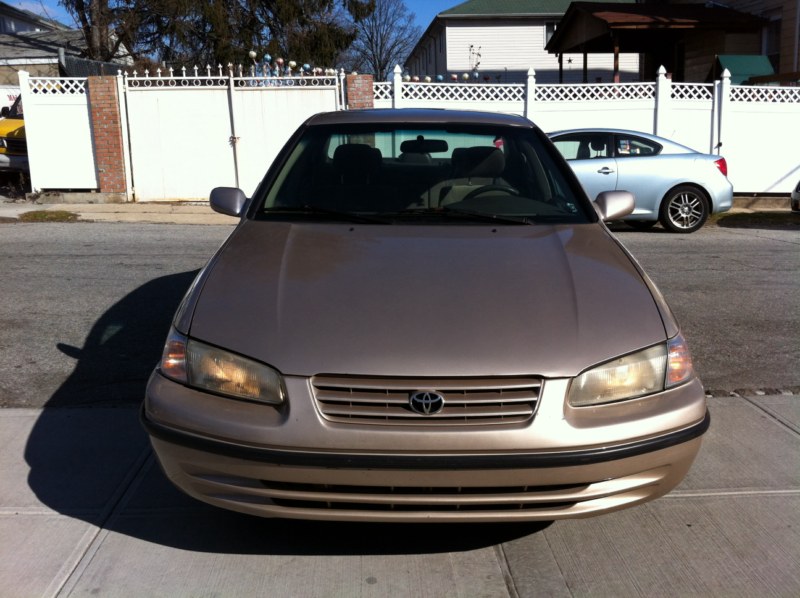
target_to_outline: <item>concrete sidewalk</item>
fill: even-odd
[[[0,220],[4,218],[16,219],[25,212],[40,211],[64,211],[76,213],[81,221],[103,222],[183,224],[225,224],[236,225],[238,219],[214,212],[208,204],[188,203],[131,203],[39,204],[28,202],[0,203]]]
[[[98,596],[414,596],[800,596],[800,402],[794,395],[713,398],[709,400],[713,420],[699,457],[680,488],[655,502],[593,519],[556,522],[549,526],[453,526],[340,524],[263,520],[211,508],[179,494],[164,478],[153,458],[135,408],[3,409],[0,414],[0,597]]]
[[[236,225],[238,219],[213,212],[207,203],[195,202],[180,202],[158,203],[154,202],[134,203],[58,203],[4,202],[0,201],[0,221],[7,219],[17,219],[22,213],[36,211],[64,211],[76,213],[80,221],[105,222],[181,224],[193,224]],[[731,211],[742,212],[765,210],[781,210],[789,212],[789,201],[788,197],[736,197]]]

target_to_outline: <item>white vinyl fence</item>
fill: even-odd
[[[576,128],[593,127],[623,128],[657,134],[702,152],[723,155],[730,166],[728,175],[737,194],[790,193],[800,178],[800,151],[796,143],[800,136],[800,87],[778,87],[732,86],[728,75],[713,83],[673,83],[662,68],[656,82],[581,84],[537,84],[534,71],[529,71],[527,84],[429,83],[402,81],[399,69],[395,69],[393,81],[375,84],[375,105],[379,108],[454,108],[512,113],[526,116],[547,132]]]
[[[224,73],[220,66],[215,74],[210,71],[151,76],[119,75],[118,80],[126,168],[131,184],[127,197],[136,201],[207,200],[210,190],[216,186],[237,186],[251,194],[290,134],[307,118],[319,112],[342,109],[342,75],[269,78]],[[24,104],[32,189],[37,190],[91,190],[98,188],[98,181],[86,78],[48,78],[30,77],[24,72],[19,75]]]
[[[789,193],[800,177],[800,87],[731,86],[728,77],[710,84],[672,83],[662,72],[655,82],[537,85],[532,69],[525,84],[402,82],[398,70],[393,81],[374,84],[375,107],[427,107],[483,110],[526,115],[546,131],[599,126],[624,128],[656,133],[703,152],[725,155],[736,194]],[[342,73],[324,77],[250,77],[208,69],[203,73],[144,76],[120,75],[118,79],[126,168],[131,185],[127,197],[135,201],[205,200],[214,186],[238,186],[251,195],[272,160],[296,127],[313,113],[346,108]],[[35,190],[96,189],[98,185],[85,79],[32,78],[20,73],[20,86],[25,108],[32,185]]]
[[[32,189],[95,189],[98,184],[91,130],[86,78],[56,78],[42,77],[30,78],[24,70],[19,75],[25,118],[25,128],[31,176]]]
[[[214,186],[236,186],[251,194],[280,149],[299,125],[310,116],[318,112],[337,110],[341,105],[341,75],[274,78],[224,75],[221,70],[215,75],[211,73],[163,77],[124,76],[130,141],[130,158],[136,199],[140,201],[206,199]]]

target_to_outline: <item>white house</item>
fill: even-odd
[[[522,82],[531,66],[535,69],[537,81],[544,83],[557,83],[559,78],[558,56],[546,52],[545,47],[572,0],[468,0],[438,14],[427,28],[407,59],[405,66],[410,76],[426,77],[462,78],[466,72],[472,80],[497,82]],[[613,77],[613,54],[597,54],[588,56],[587,82],[611,82]],[[582,53],[563,56],[563,83],[579,83],[584,81]],[[620,81],[639,81],[639,54],[621,54],[620,59]],[[633,4],[635,0],[619,0],[619,3]]]

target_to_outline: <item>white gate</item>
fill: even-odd
[[[250,195],[289,136],[306,118],[318,112],[337,110],[341,104],[341,76],[268,78],[226,75],[221,70],[214,76],[208,68],[206,74],[154,77],[125,76],[124,92],[127,112],[131,170],[136,201],[206,200],[211,189],[217,186],[238,186]]]

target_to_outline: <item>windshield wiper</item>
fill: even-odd
[[[428,216],[443,218],[449,218],[456,217],[460,220],[478,220],[484,222],[499,223],[522,224],[529,225],[533,223],[526,217],[519,217],[504,215],[497,215],[485,212],[471,211],[459,209],[444,206],[437,208],[411,208],[392,213],[385,215],[388,217],[419,216],[423,217]]]
[[[300,214],[316,216],[324,216],[340,220],[352,222],[379,224],[391,224],[390,220],[376,216],[326,208],[307,204],[302,206],[291,206],[267,208],[264,211],[265,214]]]
[[[445,213],[474,218],[489,222],[496,222],[514,224],[531,225],[532,223],[528,217],[523,216],[501,215],[484,212],[460,209],[444,206],[440,209]]]

